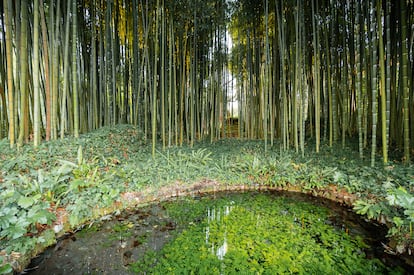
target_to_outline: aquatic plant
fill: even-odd
[[[283,197],[273,197],[262,194],[240,194],[236,196],[231,196],[214,200],[187,200],[164,204],[171,217],[183,223],[185,227],[176,237],[159,251],[151,251],[139,261],[130,266],[134,272],[162,274],[168,273],[179,274],[266,274],[303,273],[320,274],[342,273],[351,274],[356,273],[363,274],[382,273],[388,270],[378,259],[366,259],[364,251],[366,245],[359,239],[349,235],[345,230],[337,229],[327,222],[330,214],[327,209],[305,202]]]

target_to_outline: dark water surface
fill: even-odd
[[[385,243],[386,228],[373,223],[368,223],[349,209],[331,201],[297,193],[281,192],[250,192],[246,193],[228,192],[221,192],[213,194],[202,194],[196,197],[176,198],[167,201],[114,214],[84,226],[83,229],[74,234],[68,234],[55,245],[34,259],[25,272],[32,274],[132,274],[148,272],[149,274],[169,271],[170,274],[181,272],[185,274],[192,271],[198,274],[204,273],[203,265],[210,274],[222,274],[250,270],[254,273],[266,273],[277,270],[275,266],[280,261],[280,250],[273,247],[275,242],[284,242],[292,231],[302,234],[307,233],[311,235],[307,240],[327,247],[333,253],[340,254],[342,250],[352,248],[338,246],[337,240],[319,234],[313,225],[331,226],[335,236],[341,234],[355,238],[350,242],[360,245],[352,254],[370,261],[374,259],[386,270],[396,270],[402,274],[409,274],[414,270],[397,257],[384,253],[383,243]],[[235,221],[241,224],[234,227],[247,236],[245,245],[233,228]],[[262,233],[263,239],[256,240],[262,226],[268,226],[264,232],[273,231],[267,237]],[[291,221],[290,227],[280,230],[279,226],[284,218]],[[249,250],[251,245],[268,251],[268,256],[262,251],[241,252]],[[244,268],[231,265],[238,260],[250,263]],[[300,267],[285,270],[301,273],[308,269]],[[299,214],[293,204],[300,204],[305,214]],[[285,252],[286,259],[299,257],[292,252]],[[178,266],[169,266],[168,260],[174,261]],[[253,217],[254,223],[252,228],[248,217]],[[291,243],[297,251],[297,243],[292,239]],[[174,250],[181,258],[170,254]],[[206,259],[206,264],[201,263],[201,258]],[[323,263],[330,259],[318,259]],[[300,257],[309,253],[301,252]],[[276,219],[271,223],[271,216]],[[348,259],[346,264],[353,264]],[[320,213],[322,217],[313,216]],[[186,265],[197,265],[191,268]],[[256,200],[262,204],[256,205]],[[167,250],[161,250],[167,245]],[[292,265],[287,261],[286,266]]]

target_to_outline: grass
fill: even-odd
[[[369,160],[359,159],[359,154],[351,144],[346,148],[322,146],[320,154],[315,154],[311,140],[303,157],[292,150],[281,151],[278,143],[265,152],[263,141],[224,139],[213,143],[205,142],[196,143],[194,147],[172,147],[164,151],[158,145],[155,158],[151,156],[151,146],[140,130],[130,125],[119,125],[115,127],[104,127],[94,132],[82,135],[79,139],[69,138],[43,143],[37,148],[28,145],[18,149],[10,149],[6,140],[0,140],[0,259],[1,273],[11,269],[21,270],[30,258],[47,246],[55,242],[56,236],[67,230],[73,230],[89,220],[96,219],[120,208],[136,203],[140,197],[153,198],[171,195],[172,190],[197,185],[202,186],[210,182],[223,186],[243,185],[291,189],[331,198],[354,206],[356,212],[388,224],[392,250],[396,253],[414,252],[414,235],[411,228],[414,218],[414,170],[412,165],[406,166],[397,161],[392,161],[384,166],[379,158],[376,167],[370,167]]]

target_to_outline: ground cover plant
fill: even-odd
[[[282,151],[277,143],[265,151],[262,141],[234,139],[225,139],[213,142],[199,142],[192,146],[173,147],[163,150],[160,143],[153,158],[150,144],[139,129],[130,125],[120,125],[113,127],[105,127],[77,138],[68,138],[44,143],[35,148],[29,145],[16,149],[10,149],[7,140],[0,141],[0,257],[1,273],[7,273],[13,268],[20,271],[32,256],[56,240],[56,234],[61,234],[66,230],[74,230],[86,221],[106,215],[117,209],[135,202],[127,199],[128,195],[145,196],[173,195],[176,187],[213,182],[223,186],[244,185],[258,188],[262,186],[299,190],[313,194],[330,197],[345,203],[352,203],[356,212],[388,224],[390,241],[387,246],[391,253],[404,253],[412,256],[414,239],[412,224],[414,220],[413,202],[414,170],[412,166],[390,161],[387,166],[378,165],[371,168],[368,161],[359,160],[358,153],[352,146],[342,148],[323,146],[319,155],[310,150],[303,155],[292,151]],[[99,213],[98,208],[107,210]]]

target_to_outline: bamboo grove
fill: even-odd
[[[261,2],[251,1],[240,1],[230,28],[236,42],[231,61],[233,74],[238,76],[239,118],[241,133],[252,138],[259,136],[273,143],[274,138],[279,138],[284,149],[292,146],[297,151],[304,151],[306,137],[314,137],[315,149],[319,153],[321,143],[345,145],[349,138],[358,138],[360,157],[365,157],[368,148],[371,152],[371,164],[374,165],[377,152],[377,144],[381,144],[383,162],[387,162],[389,148],[401,148],[404,152],[404,160],[408,162],[412,148],[414,118],[412,110],[414,106],[412,73],[413,67],[413,1],[274,1],[266,0]]]
[[[232,0],[114,0],[3,0],[1,4],[0,33],[0,138],[8,138],[11,148],[31,142],[36,146],[41,142],[86,132],[105,126],[123,123],[139,125],[146,137],[152,141],[154,154],[158,140],[164,147],[208,139],[212,141],[234,134],[232,123],[237,122],[237,138],[263,138],[265,149],[279,139],[282,150],[292,148],[303,153],[307,141],[313,139],[317,153],[323,144],[332,145],[338,142],[344,146],[351,140],[358,140],[360,157],[370,157],[373,166],[377,155],[381,154],[384,162],[388,163],[388,151],[393,150],[403,151],[403,161],[409,163],[414,148],[414,84],[413,80],[414,6],[412,0],[350,0],[344,1],[322,0]],[[237,115],[228,107],[234,99],[238,105]],[[229,35],[234,43],[230,49]]]

